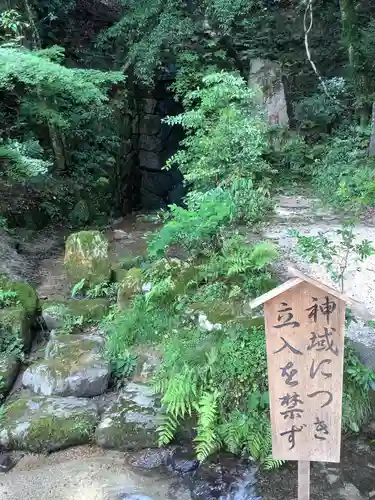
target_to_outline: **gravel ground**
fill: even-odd
[[[286,274],[287,265],[292,265],[312,277],[334,288],[338,289],[337,285],[330,278],[324,266],[316,264],[309,264],[296,253],[296,239],[288,235],[288,229],[297,229],[303,236],[316,235],[320,232],[326,233],[332,240],[337,241],[340,237],[334,232],[342,227],[339,216],[320,207],[316,204],[316,200],[310,200],[302,197],[292,196],[281,196],[279,200],[276,216],[263,233],[264,237],[269,238],[279,245],[282,250],[282,258],[280,264],[281,273]],[[361,263],[353,257],[349,261],[345,283],[345,294],[363,304],[363,309],[357,323],[352,323],[347,331],[347,335],[356,342],[360,342],[369,347],[375,347],[375,330],[364,323],[369,319],[375,318],[375,254]],[[375,229],[371,218],[355,226],[356,242],[365,239],[375,242]]]

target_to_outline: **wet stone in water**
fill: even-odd
[[[195,470],[199,467],[199,462],[196,458],[195,451],[187,447],[179,447],[172,451],[168,458],[167,466],[176,472],[184,474],[191,472]]]
[[[15,464],[10,454],[5,452],[0,453],[0,473],[5,473],[9,471]]]

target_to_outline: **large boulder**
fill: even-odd
[[[104,412],[102,419],[96,431],[96,443],[100,446],[104,448],[116,449],[122,451],[158,447],[157,429],[161,422],[161,419],[158,402],[151,389],[146,385],[130,382],[120,394],[117,401]]]
[[[91,400],[69,397],[65,398],[36,396],[31,398],[27,397],[22,397],[7,404],[1,420],[0,431],[0,445],[6,449],[24,450],[32,452],[49,452],[90,442],[93,432],[98,420],[98,410],[95,404]]]
[[[108,250],[109,245],[107,239],[98,231],[82,231],[69,236],[66,242],[65,255],[64,263],[69,281],[74,284],[84,279],[87,287],[91,287],[103,282],[107,282],[111,276],[111,267]]]
[[[32,364],[23,374],[22,383],[24,387],[28,387],[35,393],[47,396],[51,395],[83,397],[91,397],[99,395],[107,390],[110,377],[110,370],[109,365],[102,355],[103,338],[93,335],[56,335],[46,344],[45,359]]]
[[[259,100],[264,103],[264,107],[267,112],[269,124],[275,124],[287,127],[289,126],[289,119],[287,107],[287,103],[282,75],[281,65],[277,61],[273,61],[261,59],[252,59],[250,62],[249,87],[256,87],[259,92]]]

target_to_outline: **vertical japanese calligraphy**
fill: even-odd
[[[329,294],[324,290],[305,281],[265,302],[265,313],[271,416],[273,439],[273,455],[275,459],[336,462],[340,460],[342,386],[344,339],[345,304],[339,297]]]

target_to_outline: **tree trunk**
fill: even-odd
[[[375,101],[372,106],[372,111],[371,128],[371,132],[369,148],[369,156],[371,157],[375,157]]]
[[[47,126],[48,126],[50,141],[54,156],[57,173],[61,175],[66,173],[70,164],[68,151],[67,151],[65,138],[63,134],[54,123],[48,120]],[[41,42],[38,30],[34,20],[34,15],[33,10],[29,3],[29,0],[24,0],[25,8],[32,33],[32,47],[37,50],[42,48]],[[42,101],[45,99],[38,93],[40,100]]]
[[[352,74],[353,86],[354,86],[357,102],[357,106],[356,113],[362,127],[367,127],[369,123],[370,113],[370,108],[368,104],[364,102],[364,98],[368,93],[369,83],[366,76],[359,70],[360,64],[356,47],[360,39],[360,32],[358,26],[358,17],[356,9],[357,0],[340,0],[340,8],[342,24],[342,37],[347,49],[349,66]]]
[[[340,10],[341,14],[342,26],[343,39],[345,43],[348,53],[348,58],[350,66],[354,71],[356,64],[356,55],[355,51],[354,44],[358,36],[357,16],[354,3],[354,0],[340,0]]]

